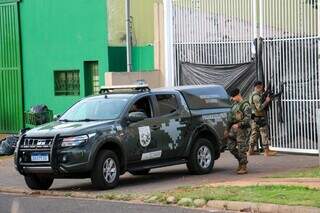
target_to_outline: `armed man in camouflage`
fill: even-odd
[[[261,136],[262,145],[264,146],[264,155],[267,156],[273,156],[277,153],[276,152],[270,151],[269,146],[270,143],[269,138],[269,132],[267,118],[267,109],[271,100],[271,99],[268,95],[263,101],[264,86],[262,82],[261,81],[257,81],[254,85],[254,91],[250,97],[250,102],[252,110],[252,119],[251,128],[250,145],[248,154],[251,155],[255,154],[254,151],[254,147],[256,146],[259,135]]]
[[[251,113],[252,111],[249,102],[243,99],[240,93],[240,89],[234,89],[230,94],[233,105],[231,111],[228,115],[228,127],[225,133],[225,137],[227,140],[227,145],[229,150],[234,156],[238,160],[239,164],[237,171],[237,174],[247,174],[247,165],[248,161],[247,159],[248,143],[248,139],[250,135],[250,131]]]

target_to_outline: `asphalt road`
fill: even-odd
[[[3,213],[71,213],[151,213],[200,213],[209,212],[204,210],[186,209],[185,208],[162,206],[152,205],[132,204],[120,202],[113,202],[97,200],[72,199],[66,198],[53,198],[31,197],[25,197],[14,195],[0,194],[0,212]],[[210,211],[213,212],[220,212],[218,211]]]
[[[260,177],[264,177],[271,174],[293,170],[317,166],[318,164],[318,156],[283,154],[279,154],[274,157],[265,157],[262,155],[249,157],[249,165],[248,163],[249,174],[240,176],[235,173],[237,162],[228,152],[222,154],[221,158],[215,162],[215,166],[212,173],[207,175],[195,176],[189,174],[185,165],[181,165],[152,170],[150,175],[142,176],[134,176],[127,173],[121,177],[119,186],[111,191],[112,192],[140,193],[147,192],[165,191],[175,188],[179,186],[208,184],[211,183],[222,183],[228,181],[237,181],[254,179]],[[12,158],[7,158],[9,159],[0,160],[0,187],[6,187],[22,189],[27,189],[22,176],[17,173],[14,168]],[[106,191],[97,191],[93,188],[89,179],[80,180],[76,179],[67,180],[55,180],[51,190],[64,191],[77,191],[97,194],[102,193],[106,193]]]

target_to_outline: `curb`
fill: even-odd
[[[212,209],[226,210],[235,211],[245,212],[260,213],[289,213],[287,212],[294,213],[320,213],[320,208],[312,207],[297,206],[279,205],[275,204],[255,203],[249,202],[227,201],[208,201],[207,206],[208,207]]]
[[[307,213],[320,213],[320,208],[312,207],[296,206],[280,205],[276,204],[256,203],[250,202],[228,201],[219,201],[211,200],[207,202],[206,207],[199,209],[206,210],[216,210],[235,211],[239,212],[262,213],[302,213],[300,212]],[[13,188],[8,188],[0,187],[0,193],[18,194],[22,195],[39,196],[64,197],[72,198],[89,199],[99,199],[99,195],[80,192],[69,192],[47,191],[35,191]],[[106,201],[119,202],[124,202],[141,204],[150,205],[149,203],[133,201],[110,200],[102,199]],[[172,206],[177,206],[175,205],[169,205],[157,204],[155,205]]]
[[[82,198],[87,199],[97,199],[99,195],[86,193],[82,192],[69,192],[65,191],[61,192],[57,191],[36,191],[13,188],[10,188],[0,187],[0,193],[17,194],[23,195],[38,196],[42,196],[61,197]]]

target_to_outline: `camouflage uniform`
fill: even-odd
[[[250,131],[251,113],[251,108],[249,102],[243,100],[242,102],[233,104],[231,111],[228,115],[228,138],[227,145],[229,150],[239,162],[239,165],[245,165],[249,162],[247,160],[247,156],[246,152],[248,151],[248,139]],[[238,129],[232,128],[232,125],[239,123],[239,127]]]
[[[269,132],[267,120],[267,113],[265,109],[267,108],[267,103],[263,103],[262,96],[262,94],[256,91],[254,91],[251,96],[250,98],[250,102],[252,109],[253,119],[251,123],[250,147],[254,147],[257,143],[258,138],[260,132],[262,143],[265,148],[269,146]]]

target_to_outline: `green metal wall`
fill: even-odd
[[[22,92],[22,81],[20,53],[19,19],[18,10],[18,2],[8,3],[2,3],[0,2],[0,133],[11,133],[16,132],[23,127],[23,115]]]
[[[132,70],[135,71],[153,71],[154,69],[154,48],[151,44],[147,46],[134,46],[132,49]],[[127,67],[126,66],[127,61],[126,60],[126,47],[122,46],[110,46],[108,47],[109,57],[109,71],[115,72],[120,71],[126,71]]]
[[[132,67],[133,71],[154,71],[154,49],[153,45],[149,45],[145,46],[134,46],[132,50]]]

